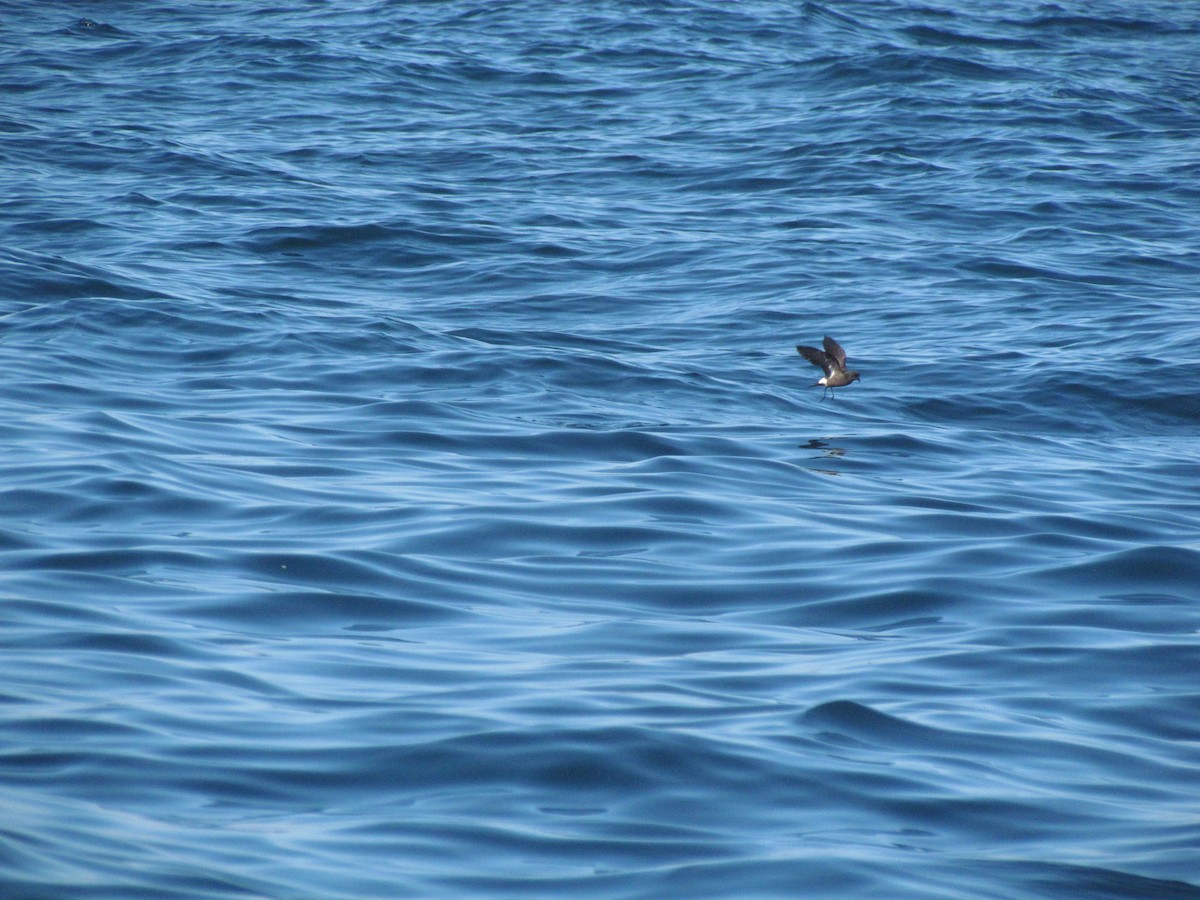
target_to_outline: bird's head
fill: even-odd
[[[849,379],[849,384],[861,380],[860,374],[856,371],[851,370],[847,372]]]

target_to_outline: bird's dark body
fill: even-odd
[[[833,388],[846,386],[860,379],[859,372],[846,369],[846,351],[832,338],[826,335],[823,339],[823,350],[809,346],[797,345],[797,351],[812,364],[817,366],[825,372],[825,376],[817,381],[814,386],[823,386],[826,392],[832,393]],[[824,391],[821,400],[825,398]]]

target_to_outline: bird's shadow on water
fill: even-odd
[[[846,448],[829,443],[829,441],[838,439],[830,437],[831,438],[812,438],[803,444],[799,445],[799,449],[807,451],[812,450],[820,451],[818,455],[808,458],[813,459],[838,459],[844,457],[846,453]],[[813,466],[813,471],[835,476],[842,475],[839,471]]]

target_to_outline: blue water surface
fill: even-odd
[[[0,14],[0,889],[5,898],[723,897],[1200,898],[1200,9],[1174,0],[1069,2],[682,0],[180,3],[7,3]],[[863,380],[824,400],[794,344],[843,343]]]

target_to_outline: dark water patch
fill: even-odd
[[[1112,552],[1096,560],[1045,570],[1041,577],[1051,583],[1068,584],[1076,588],[1104,588],[1106,593],[1125,591],[1149,591],[1192,596],[1197,593],[1196,586],[1200,584],[1200,552],[1182,547],[1160,546],[1149,546]]]
[[[27,562],[28,566],[50,571],[63,571],[120,573],[127,575],[152,569],[175,567],[197,569],[203,568],[204,555],[182,551],[129,547],[118,547],[110,549],[67,551],[34,554]]]
[[[1037,29],[1071,37],[1146,36],[1168,34],[1177,31],[1194,31],[1194,25],[1186,26],[1176,23],[1124,16],[1089,16],[1052,12],[1048,14],[1024,20],[1012,20],[1012,24],[1031,29]]]
[[[957,606],[971,602],[971,598],[945,591],[931,590],[896,590],[878,594],[830,600],[817,596],[794,608],[769,614],[769,620],[806,627],[819,627],[843,629],[861,629],[876,632],[889,631],[911,627],[924,627],[936,623],[946,616],[952,617]]]
[[[919,43],[934,46],[958,46],[992,48],[1000,50],[1036,50],[1045,49],[1046,45],[1041,41],[991,35],[966,33],[927,25],[916,25],[903,28],[903,33]]]
[[[1015,885],[1037,897],[1056,898],[1079,894],[1114,900],[1134,896],[1162,898],[1166,900],[1192,900],[1200,895],[1200,889],[1183,881],[1148,878],[1129,873],[1092,866],[1043,863],[1032,865],[1025,863],[1000,863],[1003,873],[1011,878]]]
[[[1037,267],[999,258],[972,260],[963,266],[966,271],[1011,280],[1045,280],[1078,282],[1097,285],[1118,285],[1129,284],[1132,280],[1119,276],[1107,276],[1093,273],[1075,272]]]
[[[883,743],[927,751],[945,752],[953,747],[959,751],[984,740],[983,736],[960,735],[919,725],[885,714],[853,701],[831,701],[809,710],[803,717],[805,724],[834,732],[841,736],[872,744]],[[965,741],[966,745],[955,747]]]
[[[1198,738],[1194,715],[1198,700],[1195,695],[1175,695],[1163,697],[1143,698],[1135,706],[1122,700],[1099,700],[1090,707],[1089,712],[1091,716],[1112,726],[1123,717],[1134,716],[1139,730],[1151,734],[1157,739],[1173,744],[1180,764],[1187,766],[1187,747]]]
[[[183,643],[146,634],[98,632],[66,632],[38,642],[13,642],[25,649],[30,649],[31,645],[45,650],[68,651],[83,653],[124,654],[139,657],[159,657],[174,659],[201,656],[194,649]]]
[[[253,627],[271,633],[280,630],[299,631],[331,627],[347,629],[360,628],[372,622],[394,628],[444,621],[456,617],[442,592],[418,586],[409,589],[419,600],[412,597],[346,593],[332,590],[286,590],[281,587],[268,592],[221,601],[189,604],[189,615],[202,615],[224,626]],[[281,581],[288,577],[307,583],[312,581],[298,574],[294,575],[281,566],[279,570],[268,573]],[[346,590],[359,582],[347,580]]]

